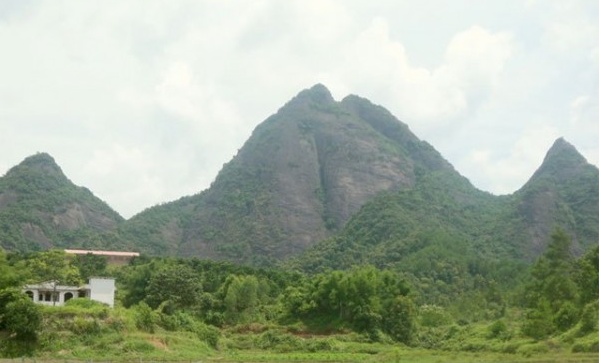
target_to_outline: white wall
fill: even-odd
[[[100,302],[108,304],[110,307],[114,307],[115,284],[115,280],[112,278],[90,278],[89,282],[90,292],[90,299]]]

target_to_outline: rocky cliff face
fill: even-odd
[[[149,254],[222,259],[264,266],[308,251],[302,263],[309,270],[326,266],[341,268],[364,262],[385,266],[400,263],[413,254],[438,246],[439,252],[452,247],[467,249],[457,254],[473,253],[473,257],[533,259],[544,249],[554,228],[561,227],[572,236],[574,254],[598,243],[598,168],[590,164],[565,140],[559,139],[549,151],[543,163],[524,187],[512,195],[497,196],[478,190],[427,143],[418,139],[406,126],[383,108],[353,94],[337,102],[323,85],[317,85],[300,93],[257,127],[235,157],[223,167],[210,187],[201,193],[148,209],[126,221],[86,189],[72,185],[49,155],[39,154],[26,159],[0,179],[0,245],[5,249],[26,251],[52,247],[117,248],[134,249]]]
[[[415,137],[408,128],[384,109],[356,96],[349,96],[340,102],[335,101],[324,86],[317,85],[300,93],[255,129],[252,135],[232,161],[225,165],[210,188],[197,196],[179,202],[187,212],[180,218],[166,218],[157,233],[165,237],[164,231],[175,224],[181,228],[178,233],[166,233],[173,238],[165,241],[169,250],[181,255],[192,255],[249,262],[248,258],[279,259],[296,254],[339,230],[362,205],[382,191],[412,188],[419,173],[435,168],[453,169],[431,146]],[[139,223],[163,212],[152,209],[134,218]],[[156,235],[150,238],[152,245],[161,245]]]
[[[547,153],[543,162],[530,179],[514,196],[518,199],[517,210],[523,221],[523,228],[527,231],[529,243],[525,252],[530,255],[537,255],[542,252],[554,228],[560,227],[566,230],[574,239],[573,252],[579,253],[592,244],[598,243],[599,169],[588,163],[584,157],[570,144],[561,137],[552,146]]]

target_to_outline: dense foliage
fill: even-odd
[[[105,260],[91,256],[74,257],[57,250],[27,254],[0,254],[0,355],[11,356],[29,354],[55,356],[59,350],[71,349],[74,357],[91,350],[99,354],[101,346],[125,354],[149,354],[156,349],[148,342],[170,333],[172,345],[183,336],[197,341],[195,352],[255,349],[282,351],[330,351],[343,340],[386,345],[395,342],[414,347],[460,351],[482,351],[531,354],[536,351],[550,351],[538,342],[554,341],[557,349],[579,352],[598,350],[598,248],[591,249],[580,258],[575,258],[569,250],[569,237],[558,229],[550,238],[549,246],[540,258],[509,285],[495,282],[494,277],[503,276],[499,265],[468,261],[465,275],[454,269],[461,266],[460,253],[437,254],[433,275],[425,268],[421,274],[366,265],[343,270],[328,270],[313,275],[273,268],[261,269],[207,260],[139,257],[126,266],[108,266]],[[91,274],[117,277],[118,292],[115,310],[86,299],[73,299],[63,307],[43,307],[35,304],[19,289],[23,284],[49,278],[65,283],[82,283]],[[318,340],[318,336],[335,337],[340,340]],[[425,288],[432,283],[437,288]]]
[[[7,250],[27,252],[41,250],[44,246],[69,247],[80,246],[88,248],[97,248],[101,245],[107,246],[107,240],[101,239],[100,235],[113,229],[123,219],[105,203],[93,195],[88,189],[76,186],[66,177],[50,155],[43,153],[39,153],[25,159],[23,162],[9,170],[4,176],[0,177],[0,247]]]

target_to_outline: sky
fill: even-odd
[[[86,187],[126,218],[153,206],[207,189],[225,162],[229,162],[257,126],[299,92],[320,82],[326,86],[337,101],[352,93],[382,106],[410,127],[419,138],[431,144],[478,188],[496,194],[509,194],[520,188],[532,176],[556,138],[565,137],[590,163],[599,164],[599,6],[597,0],[287,0],[197,0],[66,1],[2,0],[0,4],[0,176],[35,152],[49,152],[73,183]]]

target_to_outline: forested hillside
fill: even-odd
[[[305,269],[346,268],[362,262],[383,266],[408,266],[408,259],[421,259],[413,253],[429,254],[431,244],[439,245],[443,254],[452,249],[467,249],[460,254],[467,259],[480,259],[533,261],[545,246],[545,238],[557,227],[564,228],[572,238],[574,251],[579,254],[598,241],[598,169],[589,163],[565,140],[560,139],[552,146],[540,168],[525,186],[512,195],[495,196],[477,189],[428,144],[420,140],[401,122],[383,108],[357,96],[348,96],[339,102],[334,101],[325,86],[317,85],[302,92],[259,126],[234,159],[225,165],[210,188],[197,195],[152,208],[134,217],[120,228],[121,235],[149,253],[204,257],[261,265],[269,265],[309,251],[302,263]]]
[[[225,165],[209,188],[194,195],[149,208],[126,221],[86,189],[73,185],[48,154],[30,156],[0,179],[0,245],[8,251],[34,251],[57,247],[74,247],[133,250],[156,256],[180,256],[229,261],[256,266],[274,266],[283,262],[307,271],[346,268],[365,263],[424,276],[432,286],[442,276],[472,276],[461,280],[468,281],[479,274],[474,264],[521,265],[534,261],[546,247],[549,235],[559,226],[570,236],[572,252],[577,256],[598,243],[598,168],[590,164],[566,140],[558,139],[529,181],[512,195],[497,196],[478,190],[430,145],[416,137],[407,126],[382,107],[353,94],[337,102],[323,85],[317,85],[300,93],[257,127],[235,157]],[[447,261],[433,265],[434,260]]]
[[[437,170],[456,174],[452,167],[431,146],[415,137],[407,127],[384,109],[356,96],[350,96],[337,103],[323,85],[317,85],[301,92],[278,111],[257,127],[250,138],[231,161],[225,165],[209,189],[197,195],[150,209],[132,218],[120,231],[127,240],[137,241],[141,249],[150,253],[200,256],[263,265],[298,254],[318,241],[335,234],[364,203],[382,191],[412,189],[422,174]]]
[[[27,158],[18,165],[10,169],[4,176],[0,177],[0,248],[12,251],[34,251],[57,247],[109,248],[105,240],[100,241],[99,234],[114,230],[124,219],[86,188],[76,186],[67,178],[51,156],[45,153],[39,153]]]
[[[527,361],[533,355],[548,362],[579,361],[586,362],[598,360],[598,246],[577,259],[570,252],[570,238],[560,229],[548,237],[548,246],[532,267],[506,275],[510,284],[495,284],[493,277],[498,266],[479,265],[480,277],[467,284],[455,280],[455,276],[436,282],[443,288],[424,290],[419,286],[425,278],[367,265],[312,274],[274,268],[261,269],[207,260],[139,257],[126,266],[108,266],[105,257],[91,255],[75,256],[56,250],[26,254],[0,254],[0,357],[34,356],[38,359],[135,360],[302,361],[375,362],[406,360],[420,362],[437,356],[444,361],[456,359],[468,362],[510,361],[515,362]],[[84,298],[71,299],[64,307],[36,305],[21,289],[22,284],[52,279],[62,284],[79,285],[91,276],[111,276],[116,278],[118,291],[114,309]],[[456,300],[456,296],[466,296],[471,300]]]

